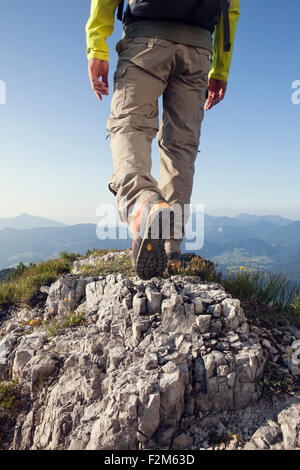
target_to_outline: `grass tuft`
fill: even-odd
[[[300,322],[300,303],[298,297],[300,290],[300,286],[295,286],[291,287],[287,278],[279,274],[271,274],[247,268],[242,267],[238,272],[230,272],[221,282],[226,291],[230,293],[235,298],[240,299],[243,303],[256,306],[256,309],[263,308],[264,312],[269,312],[268,318],[273,320],[274,322],[281,321],[285,319],[289,321]]]
[[[241,266],[238,271],[231,271],[224,277],[216,270],[215,263],[195,255],[186,266],[169,268],[163,277],[167,278],[172,275],[199,276],[202,281],[220,283],[232,297],[240,299],[247,315],[251,318],[263,317],[262,319],[276,323],[287,321],[300,324],[300,287],[291,287],[289,281],[283,275],[266,273],[257,269]],[[30,304],[31,295],[38,291],[42,285],[50,285],[63,274],[72,272],[73,262],[81,256],[73,253],[62,252],[58,259],[33,265],[26,266],[21,262],[9,280],[0,282],[0,310],[15,304]],[[81,269],[81,274],[96,276],[122,273],[129,277],[137,276],[132,267],[130,252],[125,256],[102,260],[100,258],[110,252],[121,251],[119,250],[95,250],[87,250],[86,256],[99,257],[96,266],[84,265]],[[49,329],[55,334],[57,328],[53,319],[54,324],[49,324]],[[78,323],[75,317],[74,324]]]
[[[85,312],[76,312],[71,310],[63,316],[57,317],[52,317],[46,321],[42,322],[42,326],[47,335],[47,338],[56,336],[65,331],[64,329],[77,327],[83,325],[85,322]]]
[[[108,260],[101,260],[100,258],[96,265],[93,266],[87,265],[82,266],[81,270],[82,274],[87,275],[97,276],[101,275],[105,276],[111,274],[118,274],[122,273],[127,275],[128,277],[137,276],[133,268],[132,269],[132,264],[130,254],[124,256],[118,257],[114,257]],[[95,250],[92,252],[92,256],[99,256],[99,258],[110,252],[117,252],[122,250]]]
[[[30,296],[34,293],[39,291],[40,287],[47,284],[49,286],[63,274],[70,273],[73,263],[72,261],[73,257],[69,259],[64,256],[59,258],[27,267],[21,263],[17,269],[13,274],[8,281],[0,282],[0,309],[8,308],[9,306],[18,304],[29,303]]]
[[[264,374],[262,378],[258,380],[257,384],[259,390],[263,396],[271,396],[275,395],[278,396],[283,394],[294,395],[297,388],[296,384],[293,381],[293,379],[286,376],[281,373],[276,365],[269,362],[267,362],[264,368]]]
[[[176,267],[168,267],[165,276],[168,277],[171,275],[194,276],[199,276],[202,281],[211,282],[220,282],[222,277],[221,273],[217,273],[215,264],[211,261],[205,259],[198,256],[194,256],[186,267],[182,266]]]
[[[12,381],[8,382],[4,381],[0,381],[0,410],[8,411],[10,413],[14,411],[18,407],[20,403],[20,389],[19,385],[17,381]]]

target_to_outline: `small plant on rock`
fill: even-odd
[[[7,412],[11,413],[19,406],[20,402],[20,388],[18,382],[15,380],[11,381],[0,381],[0,410],[9,411]]]
[[[279,368],[269,362],[266,363],[264,370],[264,374],[262,378],[258,380],[258,388],[261,393],[265,396],[280,395],[285,393],[290,395],[294,395],[296,388],[296,386],[291,378],[281,373],[280,372]]]
[[[47,336],[47,338],[51,337],[56,336],[61,332],[61,325],[58,319],[54,317],[52,317],[48,320],[43,322],[42,324],[45,332]]]
[[[84,324],[86,320],[85,319],[85,312],[77,312],[73,309],[69,309],[64,315],[57,317],[52,316],[46,321],[42,322],[43,327],[47,335],[47,337],[51,337],[56,336],[61,333],[66,329],[80,326]],[[67,299],[65,297],[65,303],[67,303]]]
[[[167,277],[171,275],[196,276],[199,276],[202,281],[211,282],[220,282],[222,274],[221,273],[217,273],[215,264],[211,261],[200,257],[195,255],[189,262],[183,262],[179,267],[175,266],[173,267],[169,265],[166,270],[165,275]]]
[[[63,319],[63,320],[62,324],[64,328],[76,327],[81,325],[85,323],[85,312],[78,312],[70,311]]]
[[[300,319],[300,300],[298,296],[298,294],[296,294],[293,302],[291,305],[291,314],[294,320],[298,321],[299,323]]]

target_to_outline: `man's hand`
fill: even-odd
[[[109,91],[108,80],[109,65],[107,61],[102,60],[94,58],[89,60],[88,65],[88,70],[90,81],[92,88],[95,92],[100,101],[102,101],[102,95],[108,95]],[[98,80],[101,76],[102,81]]]
[[[226,92],[227,86],[227,82],[210,78],[208,84],[208,92],[209,92],[205,107],[205,111],[207,111],[220,102],[224,97]]]

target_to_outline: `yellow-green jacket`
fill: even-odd
[[[87,48],[87,55],[88,59],[96,58],[107,61],[109,57],[109,53],[106,39],[112,34],[114,26],[114,17],[116,9],[121,0],[91,0],[91,10],[90,17],[86,26]],[[223,52],[223,22],[221,19],[219,23],[215,28],[213,46],[213,56],[212,65],[209,76],[219,80],[227,81],[230,69],[233,46],[229,52]],[[229,14],[230,20],[231,42],[233,45],[240,12],[239,4],[239,0],[235,0]]]

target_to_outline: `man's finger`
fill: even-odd
[[[105,95],[108,95],[108,89],[103,83],[96,81],[98,82],[93,82],[92,85],[93,90]]]
[[[102,81],[99,80],[99,76],[98,73],[92,73],[89,75],[90,81],[93,87],[99,85],[107,89],[107,91],[109,87],[108,84],[108,76],[106,75],[102,77]]]
[[[101,102],[102,100],[102,98],[101,93],[100,93],[95,90],[94,90],[96,95]]]
[[[106,88],[102,86],[97,85],[93,85],[92,88],[96,91],[102,94],[103,94],[107,95],[108,93],[108,92],[107,88]]]
[[[89,60],[88,67],[88,73],[92,89],[93,89],[98,98],[98,99],[102,101],[102,95],[109,95],[108,74],[109,70],[109,66],[108,62],[94,58]]]
[[[215,105],[219,103],[220,100],[218,98],[214,98],[208,105],[206,110],[208,110],[212,109]]]
[[[206,102],[205,110],[207,111],[207,110],[211,109],[211,108],[213,105],[213,103],[215,99],[215,93],[213,92],[209,92],[209,94],[208,98]]]
[[[225,96],[226,90],[222,88],[219,93],[220,100],[223,100]]]
[[[107,88],[107,90],[109,86],[108,83],[108,74],[106,74],[102,76],[102,79],[104,84]]]
[[[208,98],[207,98],[205,106],[205,110],[208,110],[210,108],[211,102],[212,101],[211,94],[209,94]]]
[[[92,84],[92,88],[94,92],[95,92],[97,96],[101,96],[102,95],[102,91],[96,86],[93,86]],[[101,99],[102,101],[102,96]]]
[[[218,104],[220,101],[220,99],[217,95],[213,100],[211,104],[211,108]]]
[[[208,99],[205,106],[205,111],[208,111],[211,107],[211,103]]]

